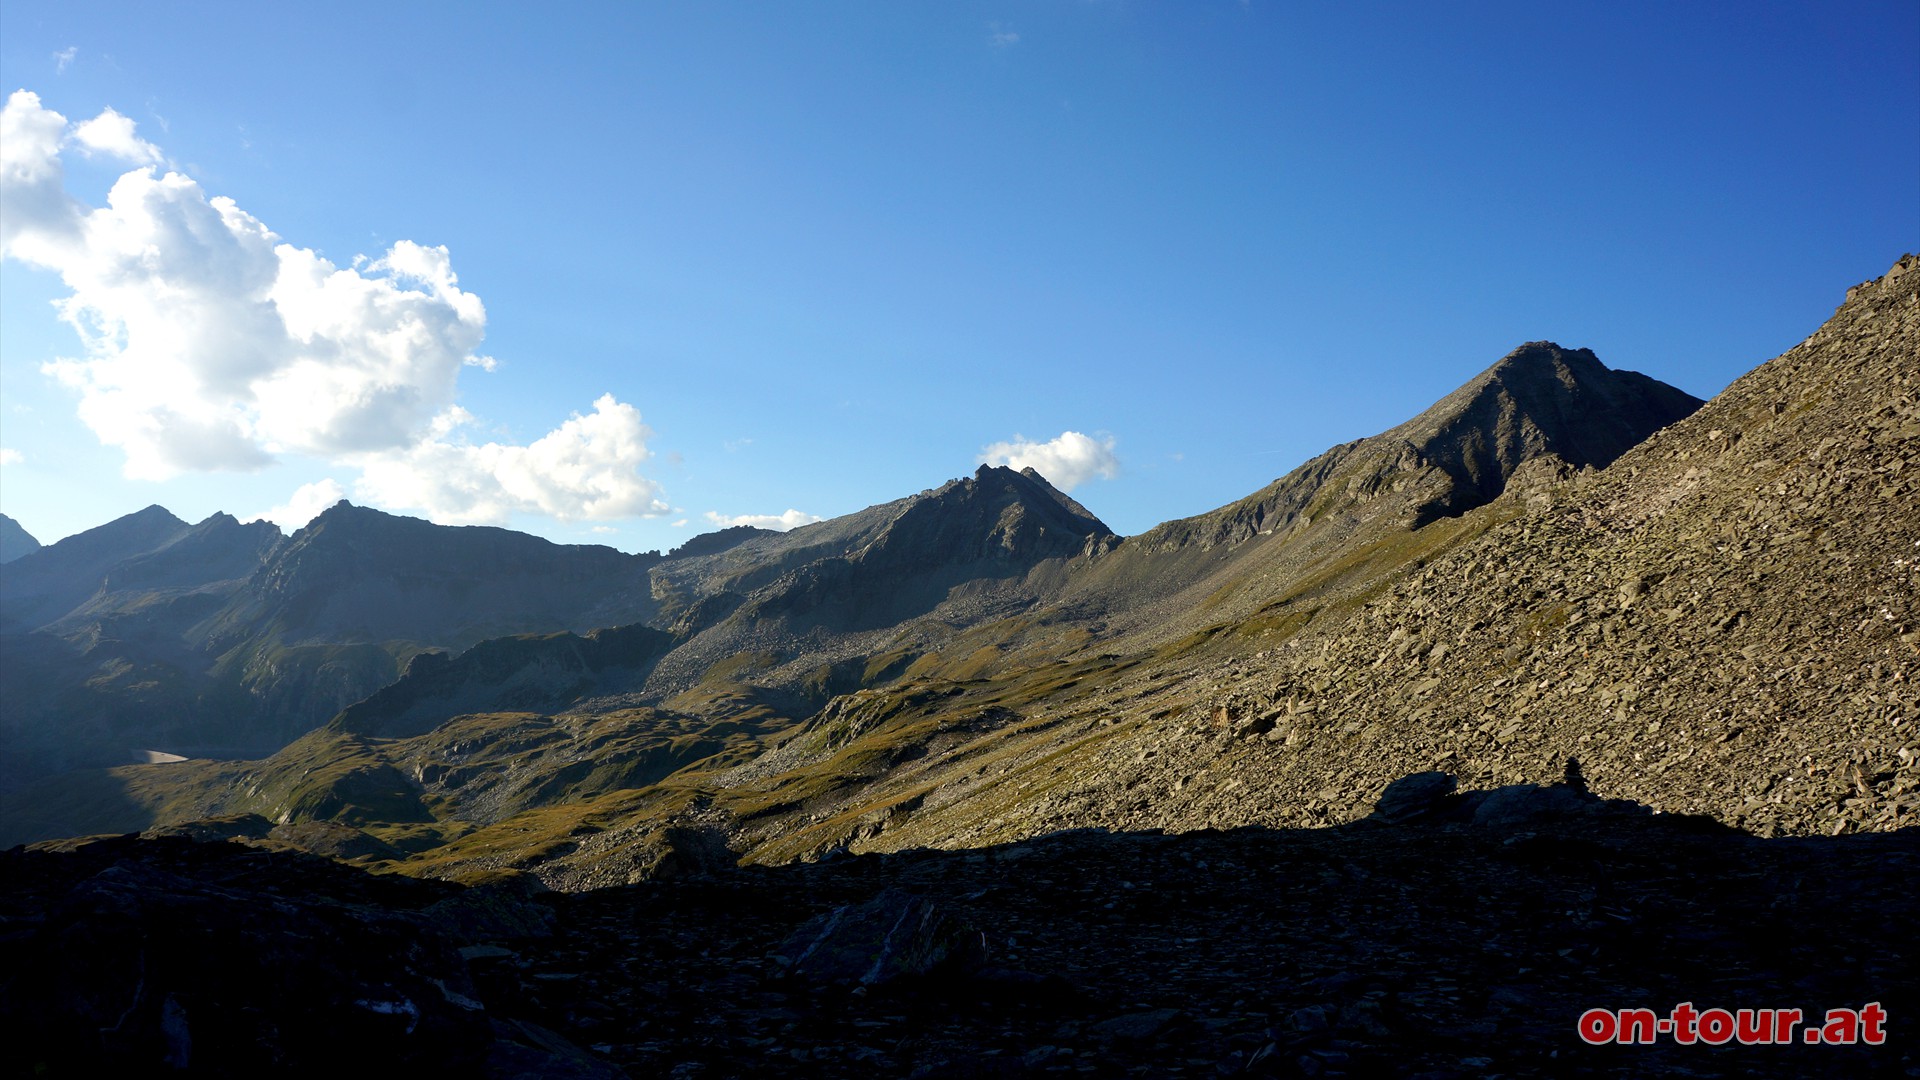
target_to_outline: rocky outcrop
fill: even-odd
[[[596,630],[581,637],[570,633],[495,639],[483,642],[455,656],[439,651],[416,654],[399,680],[345,709],[333,722],[336,728],[359,734],[398,738],[421,734],[462,713],[489,711],[559,712],[585,695],[611,693],[642,682],[648,669],[676,643],[671,635],[641,625]],[[617,674],[624,677],[619,684],[608,681]]]

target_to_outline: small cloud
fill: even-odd
[[[690,525],[690,519],[682,518],[671,523],[671,526],[677,528],[683,528]]]
[[[707,511],[704,516],[711,522],[722,527],[748,526],[784,532],[800,526],[823,521],[820,516],[804,513],[795,509],[789,509],[780,515],[743,515],[727,516],[714,511]]]
[[[728,453],[736,452],[744,448],[753,444],[754,440],[749,437],[737,439],[727,440],[723,440],[723,447]]]
[[[303,527],[316,516],[345,498],[345,490],[334,479],[329,478],[306,484],[296,489],[285,503],[254,515],[251,520],[269,520],[289,534]]]
[[[9,448],[0,448],[0,466],[8,466],[20,464],[24,461],[24,457],[19,451]]]
[[[469,355],[463,359],[462,363],[467,366],[477,367],[489,373],[496,371],[500,363],[495,357],[484,355]]]
[[[102,154],[140,165],[158,164],[163,157],[158,147],[136,136],[136,122],[109,107],[103,110],[97,117],[79,124],[74,128],[71,138],[87,156]]]
[[[993,47],[999,49],[1009,48],[1019,43],[1020,35],[1005,27],[999,22],[988,23],[989,34],[988,43]]]
[[[63,74],[77,54],[77,47],[71,45],[65,49],[53,53],[52,57],[56,63],[56,74]]]
[[[1111,479],[1118,475],[1119,461],[1114,452],[1115,440],[1111,435],[1096,439],[1075,431],[1067,431],[1047,442],[1035,442],[1017,434],[1012,441],[996,443],[985,448],[978,461],[983,464],[1005,466],[1018,470],[1032,467],[1063,492],[1070,492],[1082,483],[1095,477]]]
[[[1169,459],[1175,462],[1184,462],[1184,452],[1173,452],[1168,455]]]
[[[612,534],[618,531],[616,528],[608,526],[593,526],[590,531],[596,534]]]

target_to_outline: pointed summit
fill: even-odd
[[[24,555],[40,549],[43,545],[14,519],[4,514],[0,514],[0,563],[10,562]]]
[[[1329,516],[1374,517],[1384,512],[1410,513],[1415,527],[1440,516],[1456,515],[1496,499],[1522,464],[1546,457],[1573,467],[1605,465],[1656,431],[1693,413],[1703,402],[1681,390],[1638,373],[1609,369],[1587,349],[1568,350],[1549,341],[1522,345],[1412,419],[1378,435],[1334,447],[1249,497],[1205,515],[1163,524],[1140,537],[1150,550],[1238,543],[1256,535],[1284,532]],[[1375,504],[1386,493],[1403,496],[1393,503]]]
[[[156,551],[183,537],[192,527],[159,505],[154,505],[42,548],[23,558],[0,564],[0,624],[9,630],[30,630],[59,617],[99,590],[109,569],[130,558]]]
[[[1497,498],[1521,463],[1551,454],[1572,467],[1604,466],[1655,431],[1691,414],[1704,403],[1690,394],[1636,372],[1609,369],[1588,349],[1566,350],[1553,342],[1526,342],[1414,419],[1362,443],[1402,443],[1429,465],[1448,474],[1454,487],[1426,509],[1426,516],[1460,513]]]

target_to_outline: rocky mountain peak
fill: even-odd
[[[119,562],[163,548],[187,533],[191,527],[161,506],[154,505],[39,549],[16,560],[0,563],[0,602],[4,602],[4,624],[8,629],[30,630],[64,614],[99,589],[108,570]]]
[[[956,479],[928,494],[908,501],[901,513],[860,557],[869,559],[876,551],[892,549],[921,562],[930,557],[937,563],[976,561],[1025,562],[1077,553],[1091,536],[1114,535],[1104,523],[1029,467],[1019,472],[1004,466],[982,465],[971,478]]]
[[[33,551],[39,550],[43,545],[15,520],[4,514],[0,514],[0,563],[9,562]]]
[[[1520,346],[1416,418],[1374,438],[1378,441],[1401,441],[1412,447],[1425,462],[1445,472],[1454,483],[1427,513],[1458,513],[1496,498],[1521,463],[1550,453],[1571,466],[1604,466],[1660,428],[1692,414],[1703,402],[1690,394],[1636,372],[1609,369],[1588,349],[1567,350],[1552,342],[1535,341]]]
[[[1657,430],[1691,414],[1703,403],[1690,394],[1636,372],[1607,368],[1589,349],[1568,349],[1547,340],[1524,343],[1415,417],[1383,433],[1332,448],[1249,497],[1202,516],[1162,524],[1139,538],[1145,550],[1237,544],[1258,535],[1284,534],[1319,520],[1408,515],[1415,528],[1441,516],[1457,515],[1499,497],[1522,464],[1545,457],[1572,467],[1604,466]]]

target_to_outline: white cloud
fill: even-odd
[[[1020,35],[1006,28],[1000,22],[992,22],[988,24],[989,34],[988,42],[992,47],[1004,49],[1017,44],[1020,40]]]
[[[635,408],[607,394],[595,401],[593,414],[577,415],[526,447],[492,442],[476,445],[457,438],[457,429],[471,422],[472,416],[456,406],[437,418],[429,437],[403,449],[357,456],[362,473],[355,490],[365,499],[390,508],[417,509],[439,522],[501,524],[514,512],[544,515],[564,520],[605,520],[634,516],[658,516],[670,511],[658,484],[640,475],[637,467],[651,456],[644,443],[652,435]]]
[[[66,195],[59,151],[67,126],[63,115],[41,108],[37,95],[23,90],[14,92],[0,111],[0,254],[44,265],[80,231],[81,209]]]
[[[714,511],[707,511],[704,516],[713,524],[723,527],[748,526],[784,532],[805,525],[822,521],[821,516],[804,513],[796,509],[789,509],[783,513],[776,515],[723,515]]]
[[[87,156],[103,154],[134,164],[145,165],[161,163],[163,157],[157,147],[137,136],[135,122],[111,108],[107,108],[98,116],[75,126],[70,137]]]
[[[110,109],[76,126],[25,90],[10,95],[0,118],[0,254],[58,273],[71,292],[57,307],[82,340],[85,355],[51,361],[43,370],[78,393],[78,414],[102,442],[123,450],[128,477],[158,480],[185,471],[258,469],[286,453],[307,455],[362,469],[355,491],[377,505],[423,511],[439,520],[496,522],[515,512],[598,519],[665,513],[657,485],[638,474],[650,434],[634,408],[608,397],[531,445],[473,444],[452,434],[475,419],[455,403],[457,379],[466,367],[495,371],[499,362],[476,351],[485,334],[486,310],[478,296],[461,289],[447,248],[400,240],[378,257],[338,266],[311,249],[293,246],[226,197],[209,197],[191,177],[158,167],[164,155],[137,135],[133,121]],[[114,182],[104,207],[90,208],[67,193],[60,153],[68,146],[146,164]]]
[[[286,503],[255,514],[250,520],[269,520],[289,534],[301,528],[314,518],[346,497],[345,489],[331,477],[322,480],[302,485],[293,492]]]
[[[56,62],[56,74],[63,74],[77,54],[77,46],[71,46],[67,48],[53,53],[52,57]]]
[[[1011,441],[995,443],[984,449],[979,460],[982,464],[1003,465],[1017,470],[1032,467],[1062,492],[1069,492],[1084,482],[1095,477],[1111,479],[1118,475],[1119,461],[1114,452],[1115,440],[1110,436],[1097,439],[1075,431],[1067,431],[1047,442],[1035,442],[1018,435]]]
[[[23,455],[17,450],[10,448],[0,448],[0,466],[8,466],[20,464],[24,461]]]

